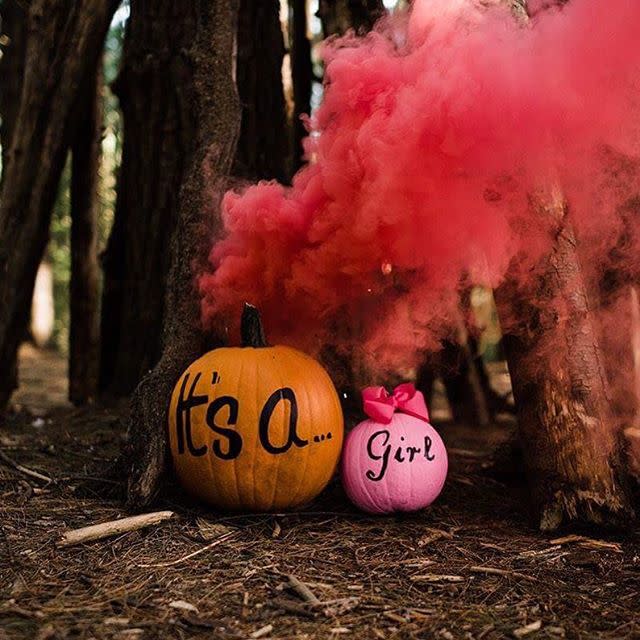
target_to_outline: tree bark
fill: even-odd
[[[94,69],[118,0],[34,0],[29,4],[28,33],[24,77],[20,103],[0,197],[0,299],[3,303],[0,312],[0,408],[5,405],[16,385],[15,366],[17,350],[27,323],[36,273],[47,242],[51,211],[71,136],[78,89],[89,70]]]
[[[293,119],[293,172],[297,171],[302,165],[304,161],[304,149],[302,143],[307,133],[302,117],[310,114],[313,77],[313,72],[311,56],[311,44],[308,34],[307,11],[307,0],[291,0],[290,5],[291,19],[290,23],[291,45],[291,70],[293,89],[294,110]]]
[[[69,400],[76,405],[86,404],[95,399],[97,392],[99,361],[99,270],[97,248],[97,234],[99,174],[103,117],[102,93],[103,85],[102,58],[99,56],[95,70],[81,91],[75,135],[72,145],[71,192],[71,265],[70,292],[69,379]]]
[[[233,171],[233,175],[253,181],[261,179],[275,179],[281,182],[288,182],[289,174],[287,163],[289,152],[289,140],[282,77],[282,64],[285,51],[283,34],[279,15],[280,5],[279,0],[240,0],[238,14],[236,82],[242,109],[241,129]]]
[[[318,12],[322,25],[325,37],[333,35],[342,35],[352,28],[359,35],[370,31],[378,19],[384,15],[385,11],[383,0],[320,0]]]
[[[501,320],[509,319],[510,330],[504,341],[518,415],[519,427],[531,489],[542,530],[551,530],[567,523],[622,525],[632,512],[622,475],[623,467],[619,432],[615,428],[609,409],[605,373],[574,237],[563,201],[556,195],[539,212],[549,217],[556,231],[553,252],[541,265],[532,291],[520,292],[515,282],[508,281],[496,291],[496,300]]]
[[[131,3],[131,12],[125,37],[122,68],[114,87],[123,112],[124,139],[114,223],[103,260],[104,274],[101,331],[102,336],[100,390],[104,395],[127,396],[140,380],[159,360],[161,353],[161,328],[165,312],[165,292],[170,263],[170,240],[177,221],[178,198],[186,167],[186,161],[193,153],[198,123],[191,102],[192,68],[186,54],[191,48],[197,28],[198,13],[192,3],[185,5],[168,0],[139,0]]]
[[[24,65],[26,49],[26,25],[27,19],[26,8],[15,0],[4,0],[0,12],[0,27],[2,55],[0,62],[0,115],[2,119],[0,126],[0,141],[2,145],[2,159],[3,175],[6,170],[14,127],[17,115],[24,73]]]
[[[191,18],[180,23],[190,32],[190,45],[182,51],[181,59],[184,71],[182,82],[175,87],[179,94],[180,120],[193,126],[193,147],[184,159],[185,168],[176,215],[177,222],[171,246],[171,267],[167,283],[166,312],[164,321],[162,358],[152,372],[144,378],[134,393],[128,424],[128,506],[133,509],[144,507],[152,500],[166,462],[166,412],[172,388],[182,372],[206,348],[206,340],[201,330],[198,296],[193,286],[194,265],[205,258],[211,239],[204,232],[203,210],[206,196],[207,208],[217,214],[219,204],[234,157],[240,122],[240,108],[233,77],[232,56],[234,46],[237,4],[234,0],[184,0],[180,4],[180,14]],[[170,19],[165,25],[168,30],[176,27]]]

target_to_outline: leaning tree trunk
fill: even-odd
[[[22,92],[0,197],[0,359],[0,408],[6,404],[16,384],[15,365],[17,350],[28,320],[32,293],[37,270],[47,243],[51,211],[75,120],[78,90],[88,73],[94,68],[118,0],[33,0],[28,6],[28,36]]]
[[[385,11],[383,0],[320,0],[318,12],[325,36],[345,34],[348,30],[352,29],[359,35],[370,31],[378,19],[384,15]]]
[[[192,62],[184,56],[191,48],[197,29],[198,14],[193,5],[171,0],[133,0],[125,37],[122,68],[114,87],[123,112],[124,144],[118,183],[114,224],[103,260],[104,284],[102,303],[100,393],[113,396],[127,396],[159,359],[161,354],[161,328],[165,312],[165,289],[170,266],[170,240],[177,221],[178,200],[187,165],[186,161],[194,152],[198,125],[195,108],[191,103]]]
[[[95,399],[97,391],[99,352],[99,270],[97,248],[97,223],[99,203],[98,195],[103,117],[102,98],[103,83],[102,60],[100,56],[95,71],[82,88],[79,98],[80,103],[74,141],[72,142],[71,195],[71,266],[70,291],[69,378],[69,400],[76,405],[86,404]]]
[[[282,64],[285,51],[283,34],[279,15],[280,5],[279,0],[266,0],[259,2],[252,0],[240,0],[238,14],[236,80],[242,111],[241,128],[233,171],[234,176],[251,180],[275,179],[285,183],[289,177],[288,163],[289,143],[282,77]]]
[[[531,292],[522,293],[514,282],[507,282],[496,291],[496,300],[501,321],[510,328],[504,342],[516,403],[520,432],[531,491],[538,511],[540,529],[552,530],[566,523],[623,524],[632,512],[623,479],[620,439],[610,412],[602,358],[574,237],[563,201],[556,195],[546,207],[540,207],[540,214],[548,216],[556,231],[553,251],[539,267],[539,274]]]
[[[180,84],[175,87],[178,92],[181,121],[193,124],[193,149],[184,159],[184,179],[180,189],[176,226],[172,241],[170,271],[167,283],[166,312],[164,323],[162,357],[153,371],[142,380],[133,397],[128,425],[128,505],[134,509],[146,505],[152,499],[166,460],[166,414],[171,391],[180,374],[192,360],[201,355],[206,342],[201,330],[198,296],[193,286],[194,266],[206,256],[209,238],[205,237],[203,214],[205,202],[216,211],[233,161],[240,122],[240,109],[233,77],[232,56],[234,45],[237,4],[234,0],[183,0],[180,4],[180,14],[191,18],[182,22],[182,29],[189,30],[191,45],[181,51],[181,62],[184,66]],[[166,29],[175,29],[175,23],[167,16]]]
[[[24,5],[15,0],[4,0],[0,9],[0,41],[2,52],[0,63],[0,142],[2,146],[2,165],[4,174],[7,167],[12,136],[17,115],[24,73],[24,64],[26,45],[26,27],[27,11]]]
[[[313,77],[313,72],[311,54],[311,44],[308,34],[307,7],[307,0],[290,0],[290,13],[291,17],[289,29],[291,46],[291,74],[292,78],[294,107],[293,118],[293,141],[292,168],[295,173],[304,163],[304,150],[302,142],[307,135],[307,131],[302,117],[310,114]]]

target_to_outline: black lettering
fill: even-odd
[[[195,395],[195,389],[202,373],[197,373],[192,383],[185,399],[185,392],[189,378],[188,372],[184,377],[181,387],[179,400],[177,404],[176,415],[177,437],[178,453],[183,454],[185,450],[185,439],[188,450],[193,456],[198,457],[206,454],[207,450],[206,444],[196,449],[193,443],[191,428],[191,410],[195,407],[208,403],[208,396],[204,395]]]
[[[372,434],[367,443],[367,455],[373,460],[382,460],[382,465],[378,475],[375,474],[373,470],[367,470],[366,475],[367,478],[373,481],[380,481],[384,477],[388,464],[391,447],[388,443],[390,435],[388,430],[383,430]],[[372,447],[373,443],[381,434],[383,438],[382,446],[384,447],[384,452],[381,454],[374,454]]]
[[[416,454],[420,454],[421,450],[422,449],[409,446],[407,449],[409,456],[409,462],[412,462]]]
[[[424,456],[428,461],[431,461],[435,459],[435,455],[432,455],[430,452],[432,445],[432,441],[430,437],[429,436],[425,436],[424,441],[425,445]]]
[[[207,410],[206,419],[207,425],[216,433],[228,439],[228,445],[226,453],[221,446],[221,440],[218,438],[213,441],[212,446],[213,454],[219,458],[225,460],[230,460],[238,457],[242,449],[243,444],[242,437],[237,431],[217,425],[215,421],[217,415],[223,408],[228,407],[229,413],[226,426],[237,425],[239,406],[238,400],[230,396],[222,396],[215,399],[209,406]]]
[[[297,402],[294,391],[290,388],[281,388],[276,391],[269,397],[262,410],[259,421],[259,433],[260,441],[264,449],[268,452],[275,455],[287,452],[294,444],[299,447],[305,447],[309,442],[300,438],[297,433],[298,411]],[[279,446],[272,444],[269,438],[270,421],[273,413],[279,402],[288,400],[290,404],[289,426],[287,440],[283,445]]]
[[[402,448],[400,447],[398,447],[394,456],[394,459],[399,462],[403,462],[406,460],[405,459],[402,455]]]

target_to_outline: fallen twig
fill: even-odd
[[[89,526],[74,530],[67,531],[57,543],[57,547],[66,547],[78,544],[97,540],[136,530],[163,522],[169,519],[175,515],[173,511],[160,511],[137,516],[129,517]]]
[[[552,540],[549,542],[554,545],[561,545],[573,543],[577,543],[582,546],[594,549],[599,549],[610,550],[619,553],[623,552],[620,544],[612,542],[608,542],[591,538],[584,536],[574,534]]]
[[[0,460],[10,467],[24,475],[48,484],[53,482],[53,479],[36,471],[30,469],[18,463],[8,456],[0,449]]]
[[[531,576],[514,571],[510,570],[502,569],[494,567],[473,566],[468,569],[474,573],[482,573],[486,574],[519,578],[533,582],[537,582],[537,579]]]
[[[179,558],[173,561],[163,563],[151,564],[139,564],[138,567],[143,568],[162,568],[174,566],[199,555],[220,544],[237,533],[235,530],[222,535],[211,543],[197,550]]]
[[[462,576],[456,575],[422,574],[420,575],[411,576],[410,579],[413,582],[425,582],[436,583],[440,582],[451,583],[462,582],[466,579]]]

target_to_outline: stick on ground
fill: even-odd
[[[173,511],[160,511],[111,521],[74,530],[67,531],[57,543],[57,547],[66,547],[117,535],[150,526],[155,525],[170,519],[175,515]]]
[[[8,456],[2,451],[0,449],[0,460],[10,467],[27,476],[46,483],[52,483],[53,479],[45,475],[30,469],[21,465]]]

